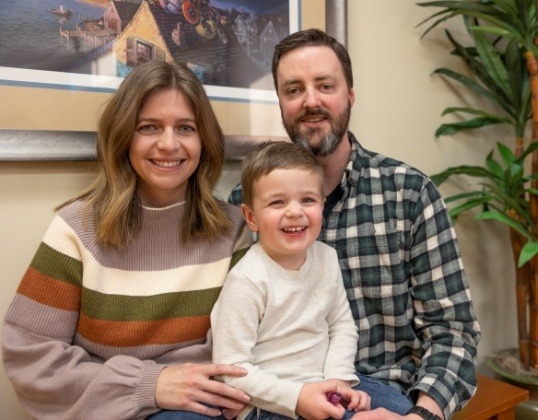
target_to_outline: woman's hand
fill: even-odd
[[[220,409],[208,407],[207,404],[222,408],[225,413],[230,409],[234,411],[243,409],[251,398],[245,393],[226,384],[213,379],[216,376],[224,375],[240,377],[247,374],[246,370],[235,366],[212,364],[198,365],[188,363],[170,366],[162,370],[158,377],[155,392],[155,402],[158,407],[164,409],[189,411],[210,416],[218,416],[222,413]]]

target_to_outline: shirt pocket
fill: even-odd
[[[407,292],[407,278],[404,259],[405,253],[405,241],[404,234],[395,227],[395,223],[389,222],[376,226],[370,222],[359,229],[358,252],[358,267],[359,277],[354,280],[359,283],[354,285],[360,287],[365,297],[382,297]]]

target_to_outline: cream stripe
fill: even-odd
[[[147,296],[164,293],[202,290],[222,286],[226,277],[231,258],[226,258],[216,262],[197,265],[185,266],[179,268],[159,271],[127,271],[104,267],[98,264],[89,252],[85,257],[91,258],[94,262],[84,271],[83,285],[95,291],[106,294],[117,294],[127,296]],[[129,288],[124,287],[128,281]]]
[[[63,218],[56,216],[52,221],[44,236],[43,241],[45,243],[54,249],[66,255],[78,260],[81,258],[79,248],[82,244],[72,228],[67,224]]]
[[[231,257],[227,257],[215,262],[207,262],[197,265],[184,266],[168,270],[154,271],[128,271],[104,267],[100,265],[93,255],[83,245],[71,227],[61,217],[55,217],[44,237],[43,242],[62,253],[78,260],[82,258],[85,264],[85,269],[83,281],[84,286],[95,291],[107,294],[116,294],[132,296],[148,296],[156,294],[213,288],[222,286],[229,268]],[[128,280],[129,288],[124,286]],[[73,238],[67,241],[66,238]]]

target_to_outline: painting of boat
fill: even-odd
[[[49,9],[50,12],[55,15],[62,17],[70,17],[72,14],[72,10],[67,8],[67,9],[63,7],[65,6],[60,5],[58,9]]]

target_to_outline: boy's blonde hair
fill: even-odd
[[[257,146],[247,155],[242,164],[241,182],[242,186],[242,202],[251,208],[253,200],[253,187],[254,183],[264,176],[276,169],[303,169],[312,171],[320,176],[320,183],[323,179],[323,171],[318,161],[312,152],[295,143],[281,141],[277,142],[268,141]]]

